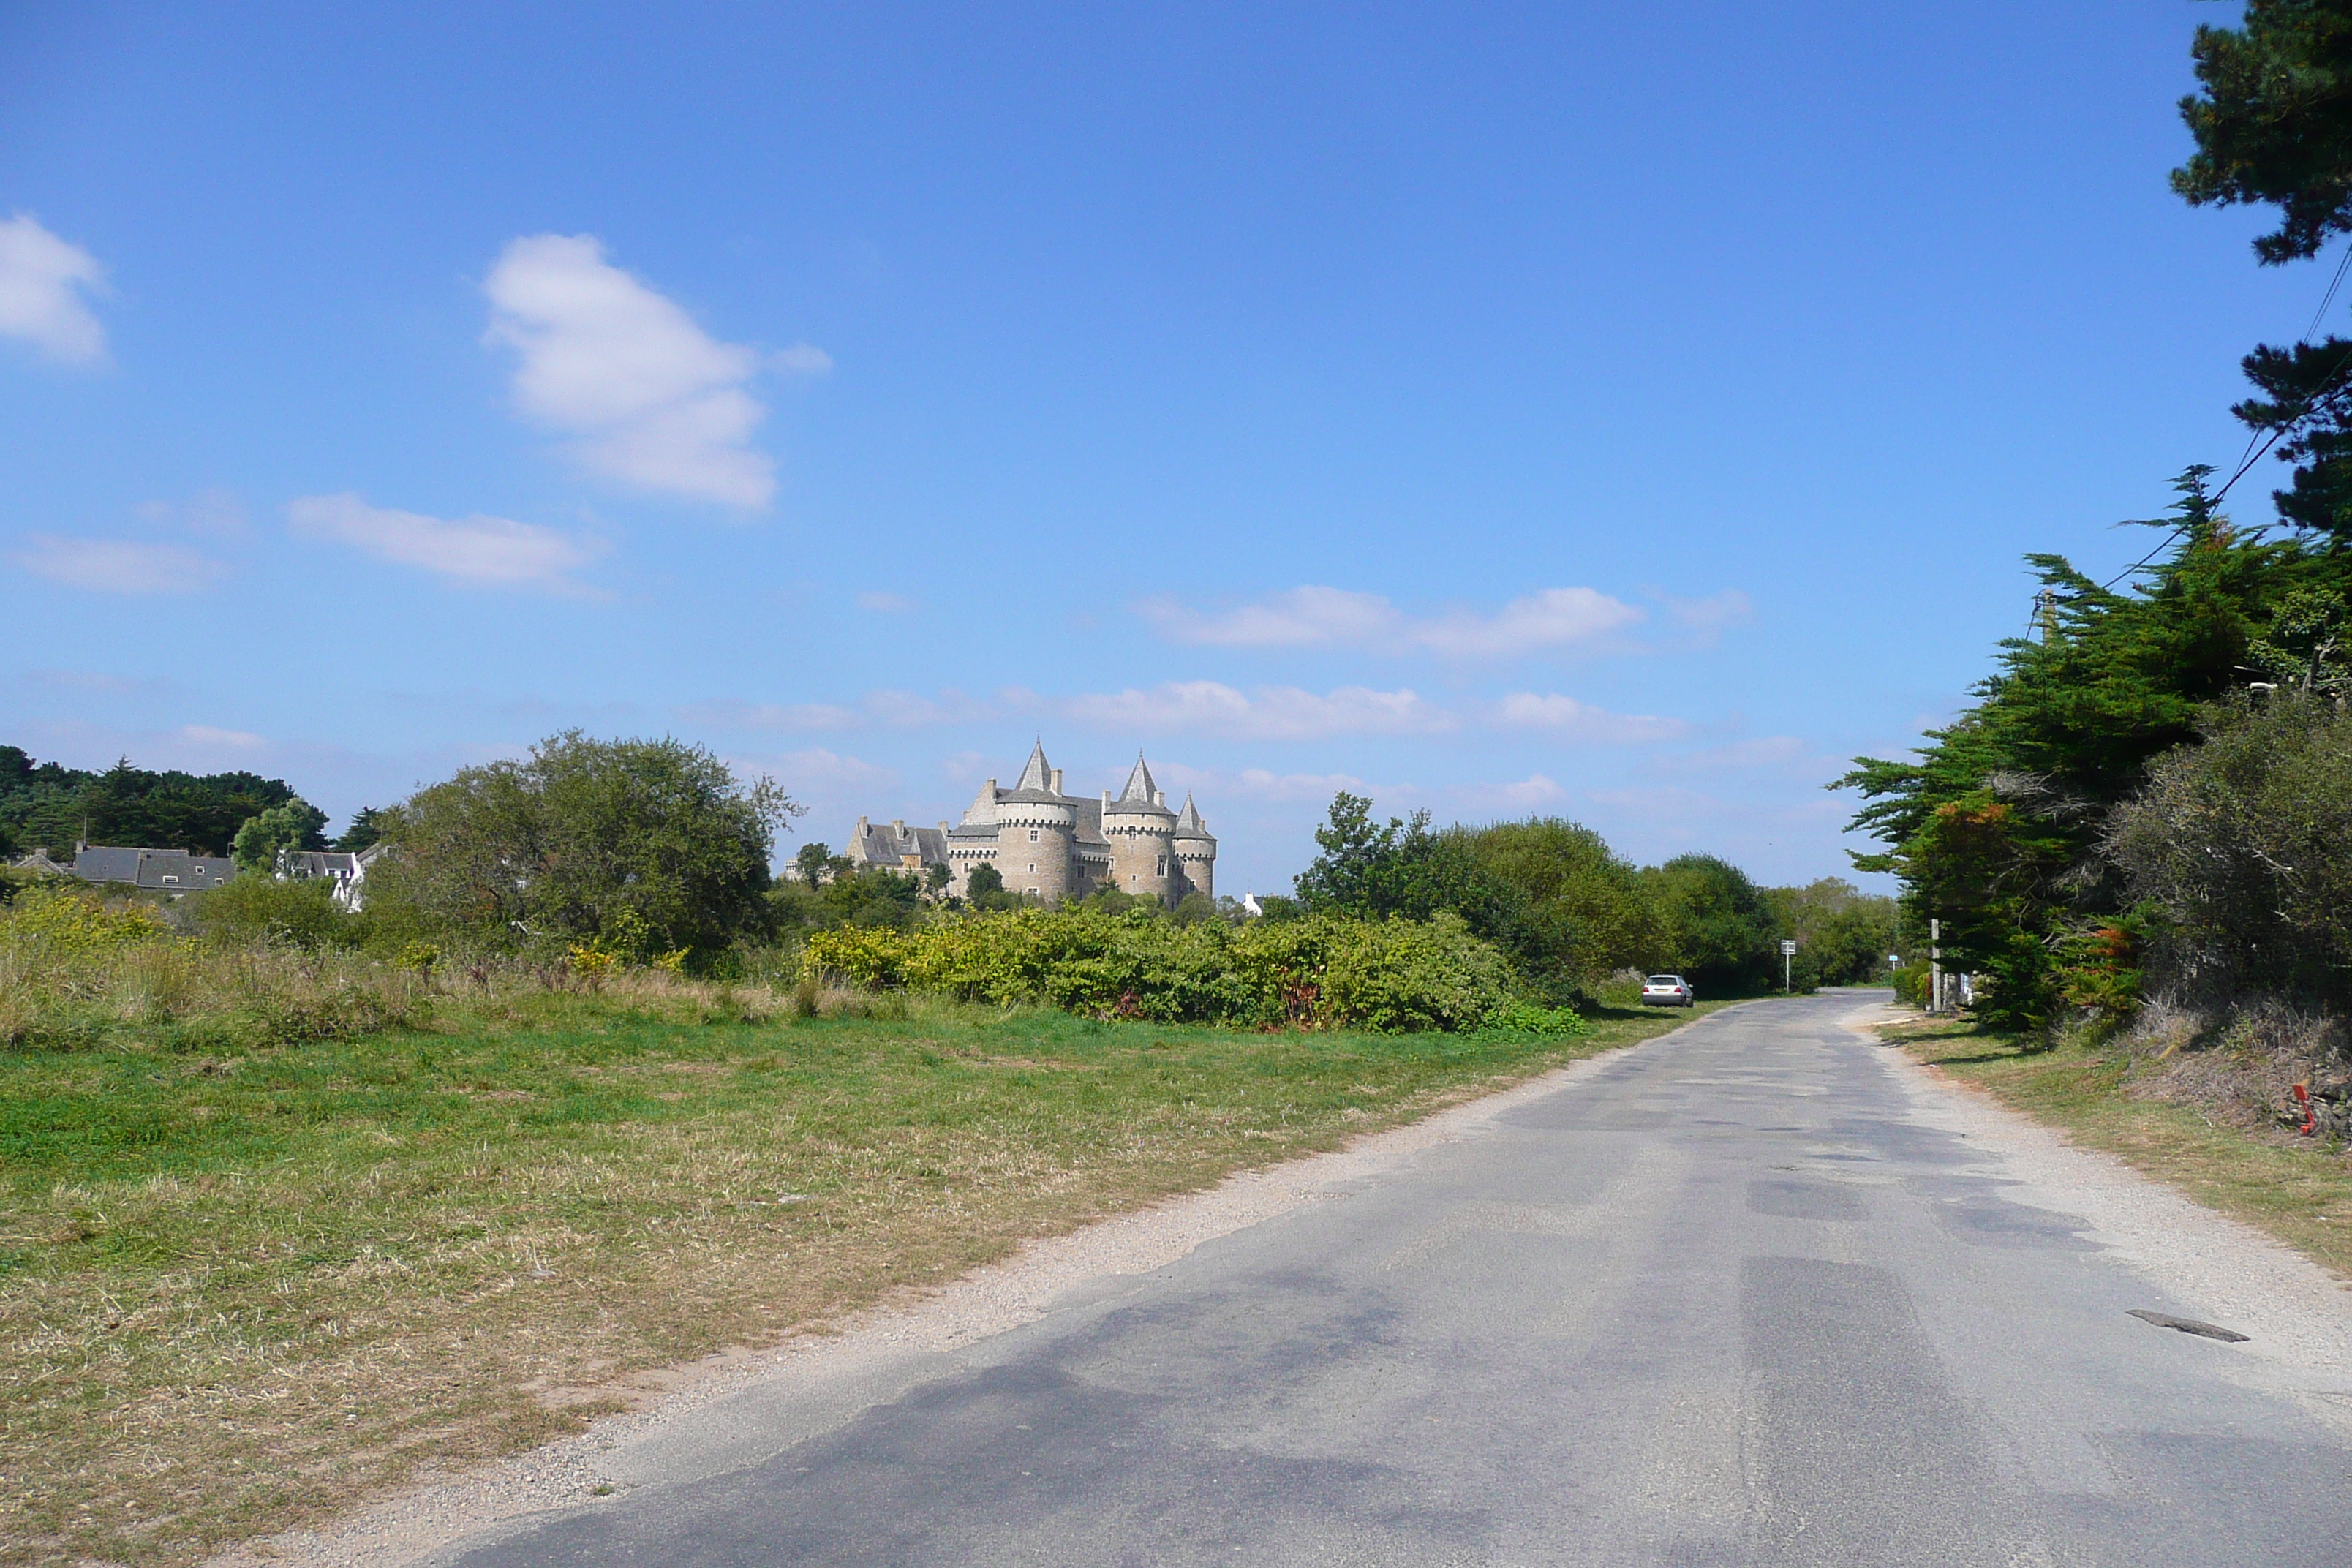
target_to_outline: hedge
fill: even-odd
[[[1534,1007],[1518,999],[1517,981],[1505,956],[1448,912],[1424,922],[1398,919],[1371,922],[1328,916],[1234,926],[1211,921],[1181,927],[1145,910],[1114,915],[1082,909],[948,915],[911,930],[847,927],[813,934],[803,951],[807,973],[835,974],[865,987],[903,987],[998,1005],[1043,1004],[1092,1016],[1254,1026],[1352,1027],[1379,1032],[1507,1030],[1552,1035],[1580,1034],[1585,1026],[1573,1012]]]

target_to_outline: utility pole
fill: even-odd
[[[1931,950],[1929,1014],[1938,1014],[1942,1011],[1943,991],[1943,980],[1940,963],[1940,921],[1931,917],[1930,926]]]
[[[1927,1010],[1936,1014],[1943,1010],[1943,921],[1929,919],[1927,922],[1927,981],[1928,987],[1927,994]]]

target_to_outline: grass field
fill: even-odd
[[[2214,1121],[2189,1106],[2131,1095],[2132,1060],[2124,1050],[2073,1044],[2030,1053],[2016,1040],[1979,1031],[1973,1024],[1922,1019],[1885,1030],[1916,1058],[2037,1120],[2064,1130],[2079,1143],[2116,1153],[2141,1172],[2175,1186],[2201,1204],[2250,1224],[2298,1248],[2340,1277],[2352,1279],[2352,1163],[2341,1149],[2317,1143],[2280,1144]]]
[[[758,1345],[905,1288],[935,1284],[1042,1236],[1400,1121],[1569,1059],[1664,1032],[1690,1017],[1606,1010],[1579,1041],[1229,1032],[915,1005],[904,1019],[746,1018],[718,992],[655,1017],[618,997],[552,999],[538,1018],[205,1056],[113,1036],[105,1049],[0,1050],[0,1562],[182,1563],[227,1542],[314,1521],[387,1487],[563,1435],[626,1400],[630,1374],[738,1345]]]

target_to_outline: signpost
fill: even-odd
[[[1782,939],[1780,942],[1780,950],[1784,961],[1784,994],[1792,992],[1791,966],[1793,955],[1797,952],[1798,944],[1793,939]]]

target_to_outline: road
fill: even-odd
[[[646,1484],[442,1557],[475,1568],[584,1564],[1885,1564],[2006,1567],[2352,1563],[2352,1443],[2350,1394],[2311,1391],[2275,1353],[2149,1326],[2131,1308],[2203,1317],[2210,1303],[2168,1299],[2064,1212],[2020,1203],[2000,1154],[1916,1113],[1884,1049],[1840,1026],[1856,999],[1832,995],[1739,1007],[1616,1058],[1344,1198],[1293,1210],[992,1341],[785,1451],[701,1478]]]

